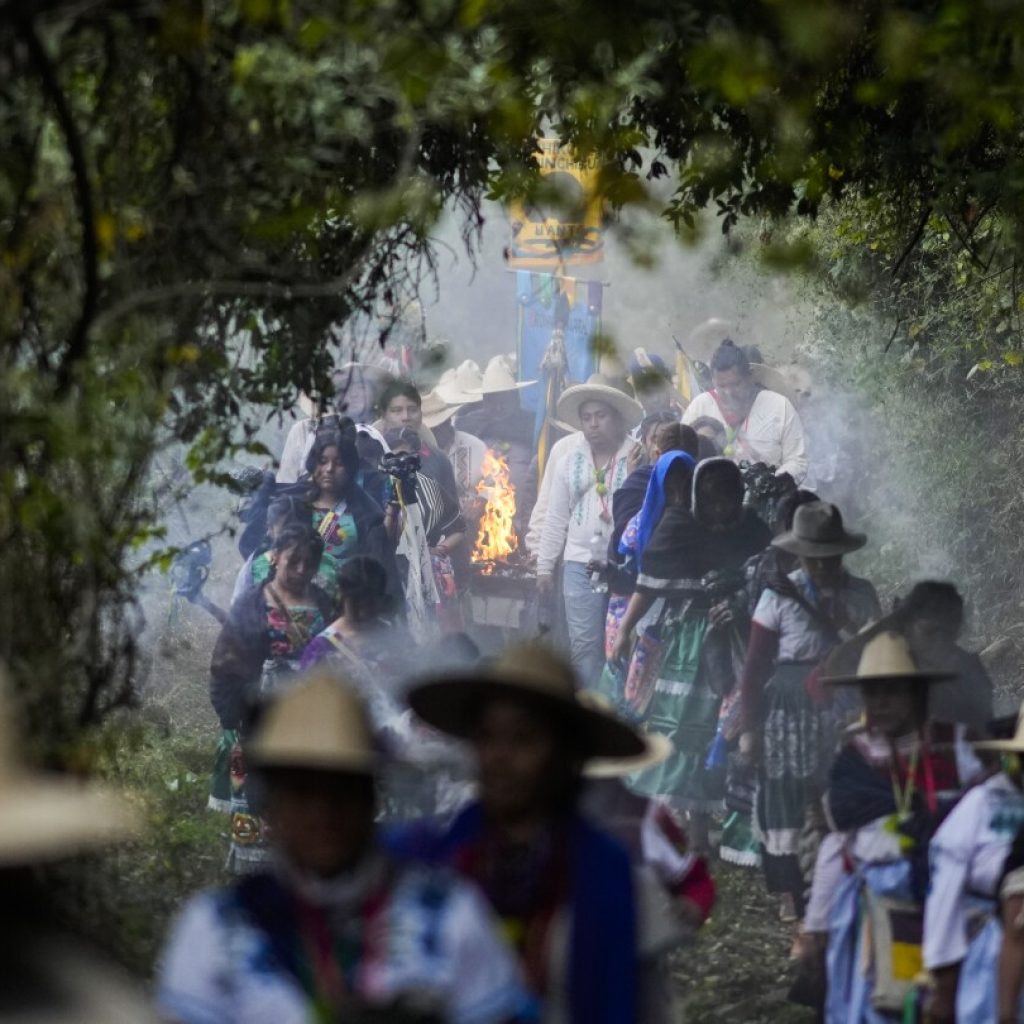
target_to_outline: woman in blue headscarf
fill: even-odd
[[[716,731],[722,693],[713,688],[701,657],[706,639],[717,623],[704,577],[717,570],[738,569],[770,542],[770,530],[743,501],[744,487],[738,468],[728,459],[708,459],[695,468],[683,453],[670,453],[659,458],[637,526],[638,574],[636,590],[625,615],[614,655],[625,658],[633,628],[658,597],[664,600],[658,620],[663,646],[646,715],[647,729],[667,735],[675,748],[667,760],[634,779],[634,787],[647,795],[665,797],[694,816],[694,837],[699,842],[705,816],[717,802],[707,786],[706,756]]]

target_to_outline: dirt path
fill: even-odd
[[[701,1024],[712,1021],[733,1024],[813,1024],[814,1014],[785,1001],[793,973],[788,957],[791,936],[790,927],[779,922],[776,903],[765,892],[760,874],[719,862],[712,867],[718,888],[718,899],[711,920],[705,925],[695,945],[678,953],[672,966],[682,1011],[681,1018],[687,1024]]]

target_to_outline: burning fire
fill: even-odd
[[[509,479],[509,470],[507,460],[488,449],[482,465],[482,477],[476,488],[478,494],[485,502],[475,545],[471,556],[473,562],[489,564],[482,570],[486,575],[493,570],[493,563],[507,560],[518,548],[518,539],[513,524],[516,508],[515,491]]]

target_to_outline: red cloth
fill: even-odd
[[[779,646],[779,634],[754,622],[751,626],[746,656],[740,682],[740,726],[741,732],[752,732],[760,729],[761,719],[761,702],[765,686],[772,673]]]
[[[701,912],[701,924],[706,920],[714,904],[716,896],[716,889],[714,881],[704,858],[698,858],[689,872],[676,885],[673,889],[673,895],[677,898],[686,898],[698,907]]]

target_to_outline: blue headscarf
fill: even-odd
[[[643,554],[664,511],[665,505],[665,495],[664,484],[670,469],[678,461],[682,460],[693,470],[697,463],[688,453],[676,450],[667,452],[660,456],[649,481],[643,504],[638,515],[636,548],[635,553],[638,568],[640,568]],[[620,553],[628,554],[621,550],[620,544]]]

